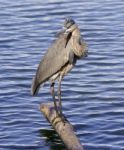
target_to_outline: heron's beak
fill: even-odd
[[[66,28],[66,33],[68,33],[72,32],[77,28],[78,28],[77,24],[75,24],[73,25],[67,29]]]
[[[70,30],[65,27],[63,27],[64,32],[65,30],[64,34],[67,34],[72,31]]]
[[[70,32],[69,31],[65,31],[65,34],[69,34]]]
[[[70,29],[66,29],[67,34],[68,33],[73,31]]]
[[[63,30],[67,31],[66,30],[68,29],[64,26],[63,25]]]

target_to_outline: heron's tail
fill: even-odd
[[[34,77],[32,82],[31,89],[31,95],[33,96],[37,94],[39,90],[40,86],[41,85],[37,82],[36,77]]]

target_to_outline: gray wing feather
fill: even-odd
[[[42,59],[38,67],[35,78],[34,79],[32,85],[32,95],[34,95],[36,93],[37,89],[40,85],[41,84],[47,80],[54,74],[62,68],[60,67],[63,67],[69,60],[69,52],[65,47],[66,42],[67,38],[67,36],[63,34],[61,34],[58,38],[48,50],[44,57]]]
[[[75,55],[73,51],[70,51],[69,56],[69,63],[72,64],[73,64],[74,60],[74,55]]]

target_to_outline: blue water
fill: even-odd
[[[32,97],[30,94],[30,88],[32,80],[41,57],[43,56],[50,44],[55,39],[55,35],[62,27],[62,23],[67,16],[71,16],[77,23],[81,29],[82,35],[88,44],[89,56],[85,59],[78,61],[76,67],[64,79],[62,83],[62,100],[64,113],[77,130],[77,135],[84,146],[85,150],[124,150],[124,66],[124,0],[93,0],[95,1],[87,0],[61,0],[48,0],[44,1],[40,0],[0,0],[0,150],[64,150],[65,148],[55,132],[43,116],[39,110],[40,104],[44,102],[50,102],[52,100],[48,83],[41,89],[37,97]]]

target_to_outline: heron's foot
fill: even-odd
[[[68,121],[65,116],[62,112],[62,110],[55,109],[56,113],[56,115],[52,122],[53,123],[57,121],[55,121],[56,119],[59,120],[60,123],[62,121],[64,124],[64,126],[67,121],[68,123]]]
[[[67,120],[64,114],[62,112],[59,114],[59,118],[60,117],[62,122],[65,124],[67,121]]]
[[[60,118],[60,122],[61,121],[65,124],[67,121],[66,117],[62,114],[64,113],[56,112],[56,116],[55,119]]]
[[[58,119],[57,120],[59,119],[59,122],[61,120],[58,118],[60,118],[59,112],[57,111],[56,110],[56,115],[52,121],[52,123],[57,122],[54,120]]]

